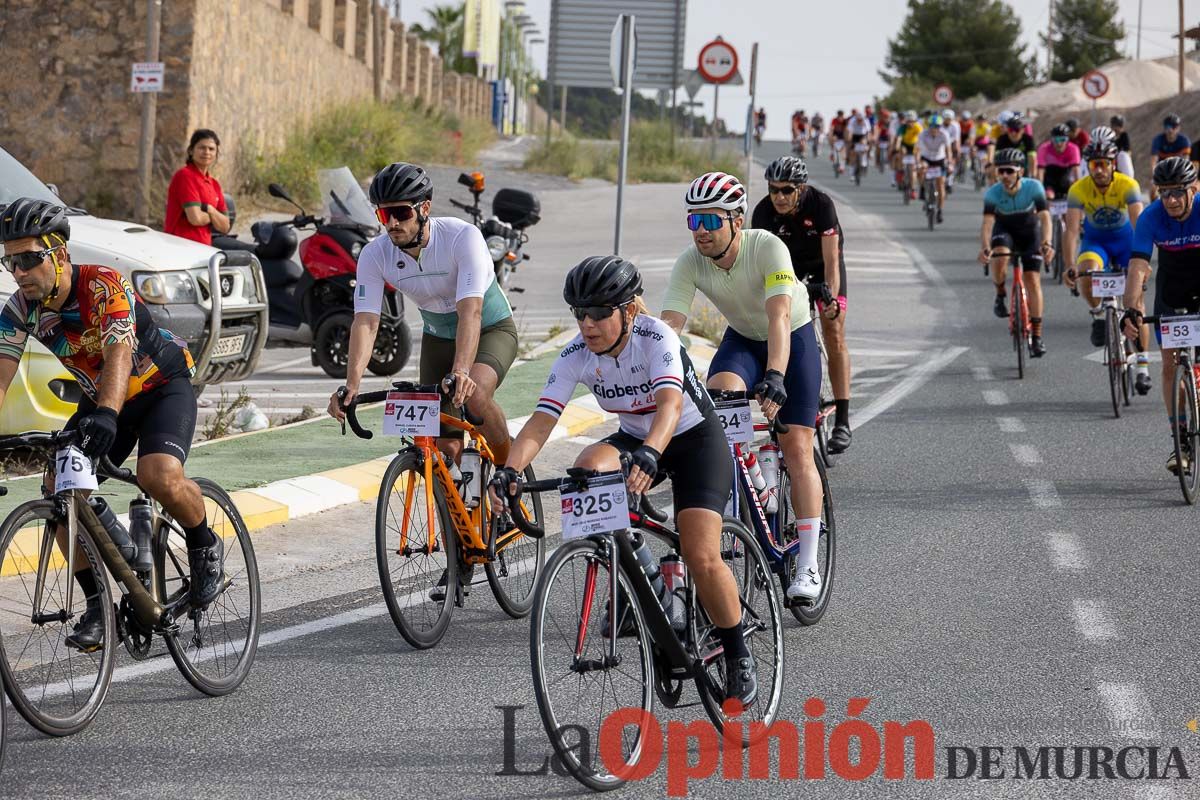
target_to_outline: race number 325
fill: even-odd
[[[599,475],[589,478],[586,487],[581,490],[563,490],[561,497],[561,514],[564,540],[623,530],[629,526],[628,498],[623,475],[619,472]]]

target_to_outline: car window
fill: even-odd
[[[63,202],[53,194],[48,187],[23,165],[2,148],[0,148],[0,205],[6,205],[21,197],[27,197],[61,203]]]

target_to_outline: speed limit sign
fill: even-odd
[[[934,89],[933,98],[936,103],[943,106],[949,105],[954,100],[954,95],[950,86],[946,84],[938,84]]]

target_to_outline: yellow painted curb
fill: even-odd
[[[357,489],[361,501],[368,501],[375,499],[378,495],[381,481],[389,463],[389,460],[376,460],[318,473],[316,475],[339,482]]]
[[[232,492],[231,496],[235,505],[242,516],[248,530],[255,530],[264,528],[289,520],[289,510],[286,505],[246,490]],[[228,535],[222,531],[214,531],[226,539]],[[210,513],[209,520],[215,517]]]
[[[575,436],[603,422],[606,417],[601,413],[570,402],[565,408],[557,424],[566,429],[568,436]]]

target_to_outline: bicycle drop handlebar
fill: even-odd
[[[340,404],[346,413],[346,420],[357,437],[364,439],[373,439],[373,432],[362,427],[357,418],[356,411],[358,405],[384,401],[390,391],[425,393],[437,393],[445,397],[452,397],[456,382],[456,376],[446,386],[441,383],[430,385],[421,385],[411,382],[394,382],[391,389],[357,394],[349,406],[343,402],[347,393],[346,387],[340,387],[337,392]],[[476,415],[464,405],[458,407],[466,421],[473,425],[478,426],[483,424],[483,418]]]
[[[21,449],[27,449],[50,452],[67,446],[78,445],[80,434],[78,430],[67,430],[54,432],[32,431],[0,438],[0,452]],[[132,470],[114,465],[106,453],[97,460],[97,473],[124,482],[136,485],[136,476]],[[7,487],[0,485],[0,497],[7,494]]]

